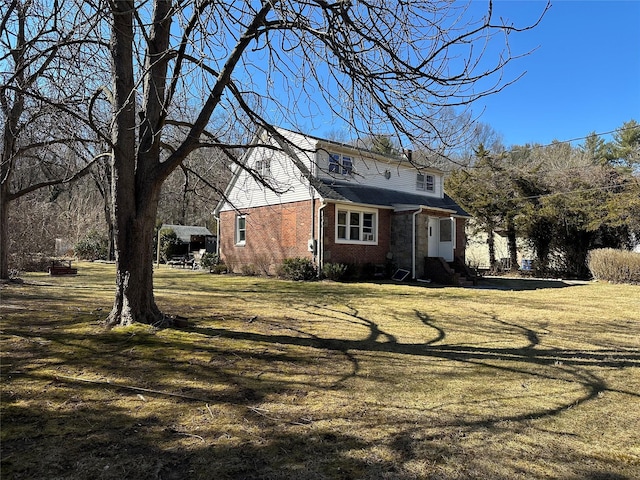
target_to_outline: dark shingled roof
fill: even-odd
[[[160,229],[170,229],[174,231],[176,235],[182,242],[187,243],[191,242],[191,236],[214,236],[206,227],[198,226],[187,226],[179,225],[163,224]]]
[[[327,200],[346,201],[361,204],[391,207],[402,206],[422,206],[450,210],[461,216],[470,216],[455,201],[445,194],[443,198],[429,196],[416,193],[406,192],[368,186],[356,183],[344,182],[323,179],[321,185],[318,185],[318,190],[321,196]]]

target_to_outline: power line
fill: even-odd
[[[628,184],[632,183],[631,180],[627,180],[616,185],[602,186],[589,188],[547,193],[537,195],[523,196],[517,196],[513,198],[504,199],[508,202],[515,203],[525,200],[531,200],[559,196],[568,196],[598,191],[604,191],[627,186]],[[446,204],[441,206],[445,208],[449,207],[452,208],[458,206],[458,204],[451,204]],[[611,194],[616,195],[624,193],[625,192],[610,192]]]
[[[595,136],[599,137],[617,132],[640,129],[640,124],[639,124],[628,127],[621,127],[610,131],[598,133],[592,133],[586,136],[562,141],[556,140],[548,144],[535,144],[517,145],[515,149],[507,150],[497,155],[492,155],[489,151],[489,157],[498,159],[503,155],[507,155],[514,152],[531,150],[537,150],[546,148],[561,144],[569,144],[576,141],[590,138],[591,136]],[[597,164],[591,165],[578,165],[572,166],[551,168],[547,165],[546,172],[559,172],[575,170],[583,170],[589,168],[597,168],[601,166]],[[457,162],[453,162],[461,166],[460,170],[466,171],[483,168],[483,166],[478,166],[475,162],[469,165],[463,166]],[[469,157],[469,161],[475,158],[480,158],[478,157]]]
[[[581,140],[585,140],[593,136],[602,137],[600,136],[608,135],[622,131],[632,130],[636,129],[640,129],[640,124],[628,127],[622,127],[609,131],[597,133],[595,132],[589,134],[585,136],[566,140],[554,140],[550,143],[546,144],[528,144],[523,147],[536,148],[543,148],[559,144],[573,143],[573,142]]]

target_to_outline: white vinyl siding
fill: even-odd
[[[218,211],[226,211],[301,201],[305,201],[311,198],[309,183],[291,159],[283,152],[276,150],[262,147],[258,147],[249,151],[247,156],[244,160],[249,167],[264,175],[265,179],[274,187],[273,191],[261,184],[247,172],[237,166],[233,186],[227,193],[228,200],[220,207]],[[313,153],[309,152],[316,145],[305,141],[303,136],[297,135],[292,140],[308,151],[296,150],[299,159],[307,168],[311,169]]]
[[[416,180],[417,170],[412,166],[391,158],[372,156],[358,150],[321,141],[296,133],[283,131],[291,142],[300,147],[295,149],[298,158],[313,175],[326,180],[357,183],[377,188],[416,193]],[[258,182],[249,174],[238,167],[232,184],[227,192],[228,199],[217,210],[217,212],[310,200],[316,194],[309,182],[287,154],[270,148],[257,147],[250,150],[243,160],[247,165],[265,175],[275,191],[271,190]],[[423,174],[433,176],[433,191],[418,191],[422,195],[443,198],[443,175],[438,171],[425,168]],[[330,153],[339,154],[340,160],[330,173]]]
[[[342,153],[341,158],[346,156],[351,160],[353,167],[351,176],[342,174],[341,165],[330,157],[333,152],[327,151],[323,144],[318,150],[315,157],[315,161],[317,165],[317,176],[326,180],[350,182],[381,188],[414,193],[418,192],[423,195],[443,198],[443,177],[439,171],[426,169],[422,174],[431,177],[428,183],[428,189],[422,190],[417,190],[417,172],[416,168],[408,164],[392,159],[382,159],[365,157],[355,152],[351,154]]]

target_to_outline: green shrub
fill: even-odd
[[[347,276],[348,271],[348,267],[346,264],[334,263],[327,263],[323,265],[322,272],[323,277],[329,280],[338,281],[344,280]]]
[[[216,265],[215,265],[209,269],[210,273],[217,274],[221,274],[228,273],[228,269],[226,265],[222,262]]]
[[[217,266],[220,262],[219,255],[209,252],[205,252],[202,256],[200,260],[200,264],[202,268],[212,271],[213,267]]]
[[[254,264],[250,263],[248,264],[241,264],[240,269],[241,274],[245,276],[258,276],[259,274],[259,270]]]
[[[299,257],[288,258],[283,261],[278,272],[281,277],[286,279],[298,281],[315,279],[317,274],[316,268],[310,259]]]
[[[182,252],[182,241],[178,237],[174,230],[165,228],[159,231],[158,235],[160,236],[159,244],[160,254],[163,261],[166,262],[173,256],[178,255]]]
[[[213,273],[217,274],[226,273],[227,269],[226,265],[222,261],[218,254],[210,253],[208,252],[203,254],[201,258],[200,263],[201,268],[209,270],[209,273]]]
[[[83,239],[82,239],[75,245],[74,250],[75,254],[79,259],[88,260],[106,260],[108,256],[108,240],[107,236],[95,230],[90,230]]]
[[[597,249],[590,252],[587,259],[587,265],[593,277],[598,280],[607,281],[613,283],[621,283],[640,284],[640,253],[622,250],[606,249]]]

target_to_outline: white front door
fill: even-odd
[[[439,257],[439,218],[437,217],[429,217],[428,222],[428,257]]]
[[[454,218],[429,217],[428,226],[428,257],[442,257],[445,261],[450,262],[454,260],[455,234],[455,222]]]

